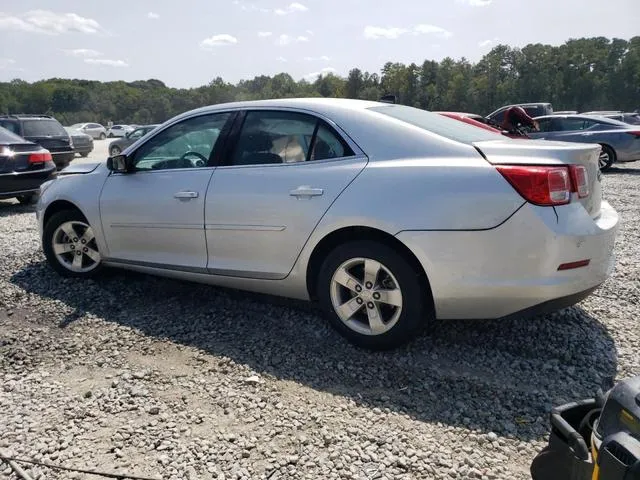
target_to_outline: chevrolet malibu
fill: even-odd
[[[489,319],[545,313],[578,303],[609,277],[614,265],[613,248],[619,216],[603,198],[598,165],[600,145],[516,140],[433,113],[402,105],[343,99],[289,99],[222,104],[193,110],[173,118],[104,163],[69,166],[56,179],[43,185],[37,209],[43,249],[50,266],[63,276],[92,277],[106,266],[318,302],[332,325],[353,344],[372,349],[394,348],[408,341],[436,319]]]

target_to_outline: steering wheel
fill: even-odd
[[[195,167],[203,167],[207,165],[208,159],[198,152],[194,151],[187,151],[187,152],[183,154],[180,158],[180,160],[187,160],[188,155],[193,155],[199,157],[199,159],[194,162],[192,162]]]

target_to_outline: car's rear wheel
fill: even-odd
[[[106,135],[103,131],[102,133],[100,133],[99,138],[100,140],[104,140],[106,139]]]
[[[119,147],[115,146],[114,146],[110,148],[109,153],[110,151],[110,156],[112,156],[112,157],[120,154],[121,153],[121,149]]]
[[[17,197],[16,198],[20,204],[25,205],[30,205],[36,203],[37,199],[38,199],[38,195],[34,193],[29,194],[21,195]]]
[[[65,210],[55,214],[49,219],[44,227],[43,236],[43,250],[50,265],[62,276],[73,277],[90,277],[99,272],[102,266],[101,258],[93,230],[82,214],[75,210]]]
[[[615,152],[612,148],[607,145],[601,145],[602,149],[599,158],[599,166],[601,171],[605,171],[611,168],[611,167],[615,161],[616,156]]]
[[[89,153],[90,152],[82,152],[81,155],[81,157],[85,158],[88,157]]]
[[[374,350],[381,350],[394,348],[408,342],[427,324],[427,306],[428,292],[424,291],[420,275],[406,258],[390,247],[381,243],[368,241],[354,241],[337,247],[326,258],[319,272],[317,287],[320,304],[333,327],[355,345]]]

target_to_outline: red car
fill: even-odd
[[[528,138],[527,136],[508,132],[493,126],[490,124],[488,119],[477,114],[458,112],[437,111],[432,113],[437,113],[441,115],[461,121],[465,123],[479,127],[496,133],[500,133],[511,138]]]

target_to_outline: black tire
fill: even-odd
[[[53,237],[57,228],[64,223],[72,221],[84,222],[88,225],[86,218],[77,210],[64,210],[54,214],[46,223],[43,230],[42,245],[45,256],[50,266],[59,274],[64,277],[89,278],[96,276],[104,268],[100,262],[97,267],[87,272],[75,272],[65,267],[58,259],[53,249]]]
[[[25,205],[31,205],[37,202],[38,198],[38,195],[34,193],[30,193],[32,194],[21,195],[17,197],[16,198],[20,204]]]
[[[616,159],[616,153],[611,147],[607,145],[601,144],[602,149],[599,160],[600,171],[604,172],[610,169]]]
[[[89,153],[90,152],[83,152],[79,155],[82,155],[80,156],[84,158],[88,157]]]
[[[114,136],[111,132],[108,136],[109,138],[113,138]]]
[[[109,149],[110,156],[112,156],[112,157],[120,154],[121,153],[121,149],[119,147],[115,146],[114,146]]]
[[[386,350],[396,348],[412,340],[433,321],[431,307],[430,292],[425,290],[420,274],[405,257],[386,245],[372,241],[354,241],[338,246],[327,256],[318,274],[317,297],[326,317],[332,326],[351,343],[357,346],[371,350]],[[384,266],[395,278],[402,293],[402,308],[397,321],[388,331],[377,335],[360,333],[346,325],[337,314],[333,306],[331,294],[331,284],[333,275],[343,263],[355,258],[365,258],[375,260]],[[367,305],[363,304],[362,310],[358,314],[366,312]]]
[[[100,140],[104,140],[106,139],[106,135],[103,131],[102,133],[100,133],[99,138]]]

